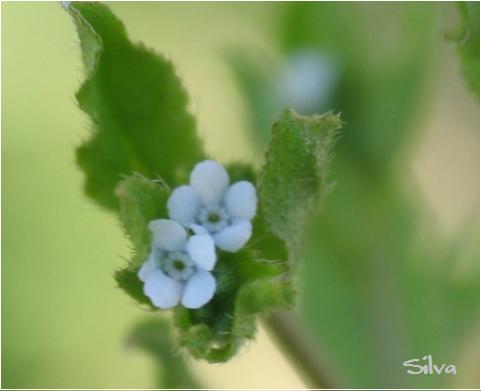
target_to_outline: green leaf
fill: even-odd
[[[266,156],[266,161],[260,179],[260,188],[259,192],[262,216],[268,229],[285,242],[289,250],[296,254],[300,244],[307,219],[327,188],[326,176],[330,155],[330,151],[341,123],[339,116],[331,113],[306,117],[298,114],[291,110],[285,110],[280,119],[273,127],[271,143]]]
[[[118,270],[114,273],[114,277],[119,287],[138,304],[143,308],[150,310],[157,310],[157,308],[153,306],[149,298],[144,294],[143,289],[143,282],[138,278],[137,271],[131,270],[127,267],[126,268]]]
[[[120,177],[134,171],[151,178],[161,177],[169,184],[175,184],[179,176],[203,157],[202,146],[196,134],[195,120],[187,110],[188,98],[171,62],[141,45],[131,43],[122,24],[104,4],[75,2],[66,6],[77,27],[86,75],[86,80],[76,95],[80,108],[88,114],[94,126],[90,138],[77,149],[77,162],[86,174],[85,190],[87,194],[101,205],[115,210],[118,204],[113,192]]]
[[[117,186],[115,193],[118,198],[120,207],[119,215],[124,230],[127,236],[132,241],[134,254],[130,263],[131,268],[139,267],[147,258],[150,252],[151,242],[151,234],[148,228],[148,223],[152,220],[160,218],[166,218],[167,214],[166,204],[171,190],[161,181],[152,181],[138,174],[134,174],[126,178]]]
[[[288,259],[287,250],[284,242],[269,231],[266,226],[261,209],[259,210],[253,221],[253,231],[252,238],[248,244],[249,248],[254,251],[255,256],[257,259],[261,259],[283,261]],[[236,162],[225,165],[229,175],[231,183],[242,180],[247,180],[254,184],[257,189],[259,186],[258,179],[258,175],[254,168],[248,164]]]
[[[471,91],[479,96],[480,81],[479,77],[480,61],[480,5],[479,1],[467,2],[457,2],[461,18],[461,23],[457,32],[449,34],[448,37],[457,43],[458,51],[461,63],[462,71],[467,84]]]
[[[180,334],[180,342],[194,357],[204,359],[210,362],[225,362],[235,354],[245,341],[253,339],[255,334],[257,316],[264,314],[275,308],[289,308],[293,304],[294,292],[288,272],[288,268],[286,262],[255,260],[251,251],[246,249],[235,254],[221,252],[214,273],[218,286],[214,299],[205,306],[196,310],[190,310],[183,307],[177,307],[175,313],[176,324]]]
[[[130,239],[132,246],[132,255],[128,261],[124,269],[118,271],[114,274],[119,287],[123,290],[137,302],[142,305],[154,309],[150,301],[143,293],[143,284],[139,279],[136,272],[143,263],[147,259],[151,249],[151,234],[148,228],[148,223],[153,219],[167,217],[166,204],[170,192],[166,185],[160,181],[152,181],[138,174],[134,174],[120,182],[115,192],[118,198],[120,209],[119,214],[122,226],[126,235]]]
[[[170,323],[166,319],[150,318],[137,323],[129,334],[127,341],[129,347],[136,347],[144,351],[155,360],[156,378],[155,387],[161,389],[198,389],[203,387],[193,375],[183,357],[176,352],[178,346],[174,343]]]

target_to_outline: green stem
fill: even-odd
[[[315,346],[309,338],[293,312],[285,311],[279,311],[274,313],[269,317],[265,319],[264,324],[272,337],[280,348],[287,356],[287,358],[310,387],[318,389],[329,389],[336,388],[333,380],[327,374],[323,360]]]

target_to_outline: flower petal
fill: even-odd
[[[246,243],[250,238],[252,234],[252,224],[247,220],[240,220],[235,221],[234,224],[226,228],[220,232],[214,235],[215,243],[217,247],[225,251],[231,252],[235,252],[241,249]]]
[[[167,205],[169,218],[185,226],[186,226],[194,222],[196,215],[201,204],[201,199],[192,187],[184,185],[179,187],[174,190],[168,200]]]
[[[158,266],[156,260],[156,258],[155,249],[154,249],[149,256],[142,266],[139,270],[137,274],[139,278],[141,281],[145,281],[152,271],[154,271]]]
[[[257,202],[256,189],[249,181],[240,181],[231,185],[226,192],[224,200],[229,213],[236,218],[251,220],[256,215]]]
[[[178,223],[174,221],[165,219],[158,219],[150,221],[148,226],[153,234],[153,242],[156,247],[163,250],[178,251],[184,249],[187,237],[185,229]]]
[[[229,183],[229,177],[227,172],[221,164],[211,160],[206,160],[197,164],[192,171],[190,177],[190,183],[192,187],[199,195],[206,205],[218,203],[221,200]]]
[[[182,284],[167,276],[159,269],[156,269],[149,275],[145,282],[143,290],[146,296],[148,296],[155,306],[162,309],[168,309],[174,307],[179,303],[182,293],[183,284]]]
[[[210,271],[214,268],[216,261],[216,256],[214,240],[212,239],[210,235],[203,234],[199,235],[194,235],[187,240],[186,249],[189,255],[198,268],[203,270]]]
[[[195,309],[199,308],[206,304],[213,298],[216,288],[216,281],[212,274],[206,271],[199,271],[190,278],[187,283],[184,290],[181,303],[185,308]]]

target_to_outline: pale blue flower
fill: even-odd
[[[230,252],[235,252],[241,249],[252,236],[252,220],[256,214],[257,200],[255,187],[249,181],[238,181],[229,186],[229,177],[227,172],[221,164],[211,160],[206,160],[195,165],[190,175],[190,185],[181,186],[175,189],[168,200],[167,206],[170,219],[176,221],[197,234],[211,234],[218,248]]]
[[[216,281],[211,273],[216,263],[215,243],[209,234],[195,234],[188,238],[186,230],[175,221],[160,219],[149,222],[149,228],[153,235],[152,249],[148,259],[139,270],[138,276],[144,283],[143,291],[150,299],[153,305],[162,309],[168,309],[174,307],[180,303],[185,307],[195,309],[201,307],[210,301],[214,295],[216,288]]]
[[[324,54],[320,54],[312,50],[301,50],[291,54],[288,58],[277,78],[277,82],[279,90],[278,95],[281,102],[282,106],[292,107],[301,113],[306,115],[315,113],[323,110],[331,97],[339,78],[339,73],[337,64],[333,57]]]

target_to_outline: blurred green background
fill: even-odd
[[[479,99],[467,89],[461,74],[455,46],[443,37],[460,23],[454,3],[338,3],[109,3],[135,41],[140,41],[173,59],[186,86],[208,151],[218,160],[243,159],[259,166],[271,124],[285,104],[307,113],[332,109],[341,112],[346,124],[336,149],[331,175],[335,183],[321,214],[313,220],[300,277],[301,298],[298,312],[306,334],[311,336],[333,384],[357,387],[479,387]],[[126,338],[133,325],[146,316],[115,286],[112,274],[129,250],[114,217],[94,206],[82,193],[82,176],[74,162],[74,148],[87,136],[88,120],[75,105],[73,95],[83,77],[76,34],[68,15],[55,3],[2,3],[2,172],[3,176],[2,319],[2,386],[20,388],[121,388],[154,386],[155,363],[140,351],[126,346]],[[262,328],[256,341],[230,363],[216,366],[191,362],[193,373],[208,387],[301,387],[305,386]],[[456,363],[458,376],[406,376],[400,362],[432,353],[435,363]]]

